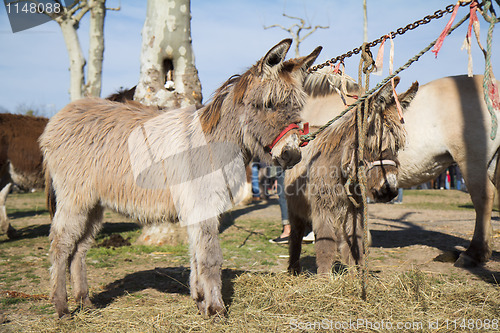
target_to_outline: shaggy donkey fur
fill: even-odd
[[[76,299],[85,305],[90,305],[86,273],[85,256],[102,224],[103,208],[107,207],[135,218],[144,223],[179,220],[187,226],[191,256],[191,294],[203,315],[221,314],[225,312],[221,291],[222,252],[218,240],[219,215],[231,204],[228,189],[234,190],[239,184],[232,173],[237,169],[232,162],[242,160],[243,153],[259,156],[261,160],[271,163],[271,156],[284,167],[291,167],[300,160],[299,140],[297,131],[283,138],[270,152],[266,148],[288,124],[300,122],[300,111],[306,99],[302,84],[305,72],[318,56],[321,48],[317,48],[309,56],[283,61],[292,41],[288,39],[277,44],[259,61],[244,74],[232,77],[219,88],[210,103],[196,112],[188,110],[179,110],[166,112],[136,103],[118,103],[97,99],[84,99],[69,104],[50,120],[40,140],[46,171],[49,193],[52,186],[57,202],[50,233],[51,247],[51,296],[60,317],[68,314],[65,267],[69,267]],[[205,177],[204,172],[222,174],[226,182],[203,181],[193,188],[192,184]],[[236,147],[216,155],[206,146]],[[184,161],[183,153],[190,155],[187,162],[195,165],[175,164]],[[206,210],[214,213],[213,217],[200,220]],[[151,150],[160,154],[150,156]],[[210,169],[213,164],[221,166]],[[207,167],[211,170],[198,170]],[[49,196],[51,202],[55,196]]]
[[[351,201],[344,187],[351,173],[355,171],[358,164],[356,150],[357,145],[356,112],[351,111],[316,137],[303,151],[303,160],[286,174],[286,193],[291,227],[289,271],[296,274],[300,272],[300,257],[302,237],[306,226],[311,224],[315,235],[316,259],[319,273],[326,273],[330,271],[338,250],[345,263],[360,263],[363,259],[361,255],[363,251],[362,206],[356,207]],[[405,144],[405,130],[399,118],[390,84],[387,84],[369,99],[369,106],[363,163],[367,166],[367,192],[372,199],[380,201],[390,201],[397,193],[396,181],[397,173],[397,153]],[[399,97],[402,107],[406,109],[418,89],[416,81],[410,89]],[[361,202],[359,187],[351,184],[350,191],[357,202]],[[370,164],[381,160],[383,165]],[[400,78],[396,78],[396,85]]]

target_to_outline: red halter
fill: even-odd
[[[276,138],[271,144],[267,146],[271,151],[275,145],[280,141],[280,139],[290,131],[294,129],[298,129],[300,135],[304,135],[309,133],[309,123],[304,123],[302,131],[299,126],[297,124],[293,123],[289,125],[276,137]],[[306,146],[308,142],[301,142],[300,147]]]

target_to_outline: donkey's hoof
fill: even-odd
[[[455,261],[454,265],[455,267],[466,268],[471,268],[479,266],[481,263],[465,253],[466,252],[464,252],[460,254],[459,258]]]
[[[77,299],[78,305],[81,308],[90,308],[90,309],[94,308],[94,306],[91,301],[89,297],[86,294],[85,296],[79,297],[74,297]]]
[[[15,240],[20,238],[20,236],[16,229],[15,229],[10,226],[7,232],[7,237],[11,240]]]
[[[206,301],[205,300],[203,301],[197,302],[198,309],[200,313],[201,314],[205,317],[224,317],[226,314],[226,310],[224,306],[225,305],[217,304],[208,305]]]
[[[59,320],[66,321],[70,320],[74,317],[73,316],[69,311],[65,312],[59,313],[58,311],[56,315]]]
[[[71,317],[71,313],[68,308],[67,303],[68,302],[62,302],[54,301],[57,315],[61,320],[64,317]]]
[[[214,320],[220,320],[218,319],[223,318],[226,316],[227,312],[224,306],[218,305],[214,305],[216,306],[209,306],[207,310],[208,315],[214,317]]]

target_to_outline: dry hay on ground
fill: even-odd
[[[343,274],[334,274],[328,277],[304,274],[298,277],[282,274],[244,273],[233,280],[233,293],[230,301],[228,317],[214,321],[200,317],[193,302],[186,296],[158,293],[147,289],[139,295],[124,295],[105,308],[76,313],[73,320],[59,321],[53,317],[37,318],[12,318],[19,330],[37,332],[96,332],[100,331],[115,332],[286,332],[296,328],[305,331],[318,329],[366,332],[395,330],[398,325],[406,325],[397,330],[425,332],[445,331],[462,331],[481,326],[485,332],[498,329],[500,314],[500,290],[497,285],[481,286],[445,277],[412,270],[386,278],[370,276],[368,282],[368,296],[366,302],[360,298],[360,281],[353,269]]]

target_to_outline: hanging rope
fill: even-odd
[[[491,117],[491,121],[492,125],[489,139],[494,140],[497,132],[498,122],[495,112],[495,108],[500,110],[500,104],[498,101],[498,88],[493,73],[491,63],[491,51],[493,31],[495,24],[499,22],[500,20],[497,19],[490,0],[486,0],[484,4],[482,14],[485,20],[490,23],[487,36],[487,45],[485,57],[485,69],[483,81],[483,91],[484,99]],[[487,13],[489,9],[491,15],[489,17]],[[500,5],[498,0],[495,1]]]
[[[364,155],[365,141],[367,136],[368,104],[368,98],[363,102],[363,107],[358,107],[357,110],[358,142],[358,151],[357,180],[361,191],[362,205],[362,217],[363,239],[363,249],[362,253],[364,261],[361,272],[362,290],[361,298],[366,301],[367,295],[367,279],[369,270],[368,261],[369,252],[368,235],[369,230],[368,225],[368,217],[367,188],[366,171],[364,162]],[[368,47],[366,45],[363,51],[359,68],[363,67],[363,72],[365,76],[365,84],[363,88],[363,92],[369,88],[369,83],[370,73],[376,69],[372,55]],[[360,84],[361,82],[361,73],[359,73]]]

